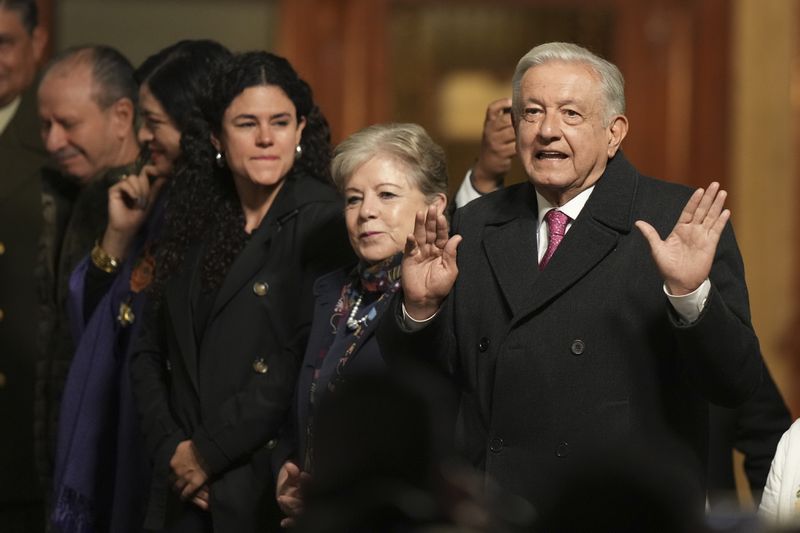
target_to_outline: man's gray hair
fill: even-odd
[[[512,81],[512,99],[515,116],[519,117],[522,110],[521,94],[521,82],[526,72],[531,68],[551,61],[583,63],[591,68],[598,75],[606,101],[604,120],[608,121],[612,116],[624,114],[625,110],[624,79],[620,71],[615,65],[580,46],[572,43],[558,42],[550,42],[535,47],[522,57],[518,63]]]
[[[363,165],[376,156],[381,155],[390,157],[402,165],[407,172],[410,185],[417,187],[431,202],[438,193],[447,194],[447,170],[444,150],[432,140],[423,127],[412,123],[390,123],[370,126],[351,135],[336,147],[331,166],[332,178],[338,189],[343,192],[350,177]]]
[[[134,77],[134,68],[127,58],[114,48],[103,45],[86,45],[70,48],[56,55],[45,68],[42,78],[46,77],[50,72],[64,68],[70,68],[83,64],[91,68],[93,84],[93,92],[92,97],[101,109],[106,109],[119,100],[125,98],[131,100],[135,107],[138,101],[138,85]]]

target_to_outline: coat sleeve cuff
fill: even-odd
[[[202,464],[208,468],[207,474],[210,476],[216,475],[226,470],[230,464],[230,460],[223,450],[216,442],[201,424],[192,436],[191,440]]]
[[[169,463],[174,454],[178,444],[187,438],[187,437],[181,429],[172,433],[165,438],[163,440],[157,448],[153,459],[156,470],[169,473],[170,469]]]

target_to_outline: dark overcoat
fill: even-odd
[[[41,501],[43,494],[34,468],[33,443],[34,376],[37,357],[41,300],[38,288],[37,268],[39,240],[43,227],[42,187],[40,170],[47,158],[40,138],[35,93],[32,89],[23,94],[17,111],[0,137],[0,416],[4,429],[0,445],[0,470],[9,482],[0,487],[0,499],[1,503]]]
[[[265,218],[232,265],[216,295],[205,330],[195,333],[193,307],[199,290],[201,251],[197,246],[187,254],[184,269],[166,284],[159,312],[147,318],[139,345],[133,349],[132,376],[147,446],[154,463],[155,472],[146,527],[160,528],[169,492],[169,460],[179,442],[191,438],[210,473],[211,512],[215,531],[261,531],[267,510],[275,504],[270,459],[279,427],[285,422],[311,320],[313,281],[321,274],[353,260],[342,219],[342,203],[334,189],[309,177],[288,178]]]
[[[620,153],[613,158],[547,267],[541,272],[537,265],[537,198],[531,183],[518,184],[474,201],[456,213],[452,230],[464,237],[458,249],[458,278],[443,309],[430,326],[412,335],[401,331],[400,321],[383,321],[390,325],[379,333],[382,349],[440,358],[447,369],[461,381],[462,393],[457,438],[463,455],[506,489],[538,503],[567,472],[571,464],[594,453],[603,443],[652,447],[673,441],[674,460],[688,467],[702,484],[706,459],[708,401],[733,407],[748,399],[760,383],[762,362],[758,342],[752,327],[742,262],[730,224],[723,232],[710,275],[711,291],[699,319],[688,326],[678,319],[665,296],[648,244],[633,223],[640,219],[652,224],[663,238],[670,233],[692,191],[686,187],[641,176]]]

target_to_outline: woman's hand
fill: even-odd
[[[442,213],[437,211],[436,206],[431,206],[425,211],[421,211],[416,214],[414,233],[407,238],[402,265],[402,273],[401,277],[406,311],[414,320],[424,320],[434,315],[438,310],[454,285],[458,272],[456,261],[457,248],[462,238],[458,235],[449,238],[449,227],[446,219]]]
[[[104,251],[110,255],[120,260],[124,259],[137,232],[147,218],[158,195],[166,180],[162,177],[157,178],[151,183],[149,177],[155,175],[156,170],[154,166],[147,164],[138,175],[127,175],[120,181],[109,189],[108,196],[108,213],[109,221],[100,244]]]
[[[201,463],[199,456],[196,452],[191,440],[186,440],[179,443],[170,461],[170,467],[175,478],[174,487],[175,491],[179,493],[182,500],[188,500],[200,496],[205,485],[208,480],[208,476]]]
[[[206,484],[196,493],[192,499],[192,503],[201,509],[207,511],[210,509],[210,490],[207,484]]]
[[[302,472],[297,465],[288,461],[283,464],[278,474],[276,486],[276,500],[281,510],[286,516],[281,522],[281,526],[285,528],[294,526],[296,517],[302,512],[304,502],[302,491],[302,486],[310,480],[310,476],[307,472]]]

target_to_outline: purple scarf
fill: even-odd
[[[123,265],[109,290],[100,302],[91,317],[84,317],[84,282],[90,259],[85,257],[70,276],[69,314],[77,347],[64,388],[59,419],[54,480],[54,507],[51,519],[54,531],[60,533],[89,533],[105,531],[124,533],[141,531],[150,476],[149,465],[139,427],[129,375],[129,343],[136,336],[143,313],[145,294],[138,282],[142,276],[132,275],[141,273],[144,243],[160,224],[163,203],[159,203],[150,218],[150,223],[130,257]],[[129,306],[135,318],[133,323],[122,323],[118,318],[123,303]]]

